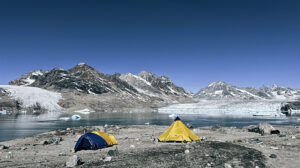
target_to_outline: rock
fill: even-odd
[[[184,152],[185,154],[189,154],[190,152],[187,148]]]
[[[280,134],[280,131],[278,130],[271,130],[270,134]]]
[[[295,139],[296,139],[296,136],[293,136],[290,138]]]
[[[70,157],[66,163],[66,167],[74,167],[81,164],[82,163],[82,159],[76,155],[74,155]]]
[[[280,134],[277,136],[282,137],[286,137],[286,135],[284,134]]]
[[[130,148],[135,148],[135,145],[130,145]]]
[[[49,144],[49,142],[45,140],[41,141],[40,142],[41,145],[45,145]]]
[[[28,148],[26,147],[21,147],[21,150],[26,150]]]
[[[276,154],[272,154],[268,157],[273,158],[277,158],[277,155]]]
[[[51,141],[55,144],[58,145],[60,141],[61,142],[63,140],[62,137],[55,137],[57,138],[53,138]]]
[[[254,125],[250,125],[249,127],[248,125],[248,132],[251,132],[260,133],[260,131],[258,127],[259,126]]]
[[[4,145],[0,145],[0,150],[7,149],[8,149],[8,147]]]
[[[112,160],[112,157],[110,156],[106,157],[105,157],[103,161],[106,162],[108,162]]]
[[[232,168],[232,166],[230,164],[226,163],[224,164],[224,168]]]
[[[66,128],[67,131],[70,131],[72,129],[70,128]]]
[[[109,150],[108,153],[109,156],[117,156],[118,154],[119,153],[115,150]]]

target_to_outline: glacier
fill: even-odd
[[[39,106],[49,111],[58,111],[63,109],[58,105],[59,100],[63,98],[62,97],[60,93],[54,92],[39,88],[26,86],[3,85],[0,85],[0,88],[2,88],[8,92],[10,97],[20,102],[22,107],[24,108],[28,108],[32,107]]]
[[[248,117],[270,117],[283,118],[286,116],[280,112],[281,102],[277,101],[246,101],[212,100],[202,100],[197,103],[181,104],[176,104],[164,107],[158,109],[158,113],[173,114],[179,115],[186,114],[195,114],[200,115],[220,117],[225,116]]]

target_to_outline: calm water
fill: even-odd
[[[15,119],[4,120],[0,120],[0,142],[9,140],[33,135],[52,130],[60,129],[64,129],[70,127],[89,126],[110,124],[108,125],[144,125],[145,123],[149,123],[152,125],[169,125],[173,122],[173,118],[170,118],[168,114],[148,113],[96,113],[91,114],[84,119],[77,121],[46,120],[40,116],[39,118],[31,116],[20,116]],[[300,124],[299,118],[274,119],[252,118],[233,118],[225,117],[227,118],[208,117],[196,115],[179,115],[184,123],[191,123],[194,127],[205,126],[212,126],[216,125],[241,127],[244,126],[257,124],[261,122],[267,122],[271,124],[278,125]]]

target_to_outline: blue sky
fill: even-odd
[[[116,72],[123,73],[128,72],[135,73],[144,70],[160,75],[167,75],[178,85],[195,92],[214,81],[224,81],[239,86],[251,86],[258,87],[275,83],[285,86],[300,88],[300,18],[300,1],[292,0],[281,1],[277,0],[207,0],[203,1],[173,0],[114,1],[70,0],[34,0],[1,0],[0,8],[0,84],[5,84],[23,74],[34,69],[51,69],[55,67],[70,68],[81,62],[85,62],[101,72],[112,74]]]

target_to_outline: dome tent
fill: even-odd
[[[201,140],[200,138],[187,128],[178,116],[177,116],[172,124],[163,134],[158,137],[158,140],[162,142],[187,142]]]
[[[108,147],[117,144],[117,142],[113,135],[108,134],[103,132],[98,131],[94,131],[85,134],[80,137],[77,142],[74,149],[75,152],[82,150],[93,150]]]

